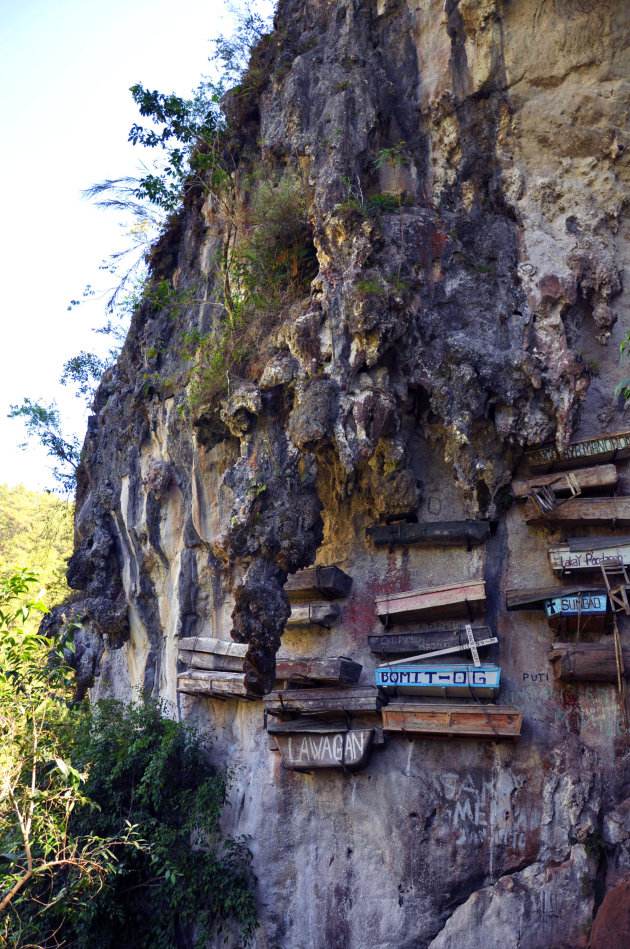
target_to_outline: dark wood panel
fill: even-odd
[[[285,590],[291,598],[303,595],[310,595],[323,597],[327,599],[334,599],[348,596],[352,587],[352,577],[347,574],[336,566],[320,566],[307,568],[289,576],[285,585]]]
[[[447,521],[423,522],[414,524],[404,523],[389,525],[377,525],[367,528],[366,535],[377,545],[403,545],[444,547],[461,546],[471,547],[486,541],[490,533],[490,522],[481,520],[467,520],[463,521]]]
[[[373,635],[368,637],[371,651],[377,654],[386,655],[393,655],[409,653],[420,653],[459,646],[462,651],[469,649],[464,626],[450,631],[441,629],[418,632]],[[490,638],[490,631],[488,626],[474,626],[472,630],[476,641]]]
[[[270,693],[265,698],[265,705],[268,712],[277,715],[296,713],[307,714],[319,714],[331,712],[378,712],[383,704],[387,703],[387,697],[383,691],[373,687],[351,689],[287,689]]]
[[[555,678],[567,681],[595,681],[616,683],[618,679],[614,642],[604,643],[554,643],[548,657],[552,664]],[[630,647],[622,648],[623,662],[625,670],[624,677],[628,678],[630,674]]]

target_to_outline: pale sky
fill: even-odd
[[[209,38],[230,29],[225,0],[72,0],[0,0],[0,127],[2,131],[0,178],[2,182],[0,245],[0,483],[23,484],[32,489],[52,487],[48,462],[40,449],[19,450],[25,434],[20,421],[6,419],[9,406],[27,397],[56,402],[82,438],[85,423],[82,408],[58,382],[64,362],[82,349],[93,350],[105,343],[89,331],[107,320],[102,299],[68,311],[69,300],[80,298],[85,284],[108,286],[98,268],[101,261],[125,242],[118,218],[81,198],[80,192],[99,180],[136,174],[141,161],[151,163],[151,152],[126,142],[129,129],[139,116],[128,89],[134,83],[187,96],[208,70]]]

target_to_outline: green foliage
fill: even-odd
[[[142,838],[150,841],[150,849],[127,849],[88,907],[73,924],[76,949],[119,949],[122,933],[134,931],[133,949],[167,949],[177,944],[178,933],[195,933],[194,945],[203,946],[217,928],[237,925],[246,944],[257,926],[251,857],[243,838],[224,837],[220,824],[233,775],[212,768],[207,759],[211,743],[186,725],[168,719],[160,705],[147,699],[131,707],[115,701],[102,702],[92,711],[73,748],[80,767],[90,767],[85,790],[98,806],[96,813],[83,807],[74,814],[71,826],[79,833],[90,831],[104,837],[122,835],[129,820]]]
[[[623,393],[624,399],[629,402],[630,398],[630,378],[621,381],[615,388],[614,393],[616,398]],[[630,331],[627,331],[625,339],[620,343],[620,359],[622,363],[625,355],[626,357],[630,352]]]
[[[71,623],[55,638],[46,638],[24,627],[31,614],[45,610],[43,603],[25,598],[37,577],[26,569],[0,579],[0,944],[15,949],[114,949],[129,943],[132,932],[134,949],[171,949],[186,935],[189,945],[202,946],[216,931],[237,929],[246,945],[257,926],[251,856],[244,839],[224,836],[220,820],[234,775],[212,767],[207,757],[211,745],[188,726],[168,719],[159,703],[147,700],[131,706],[108,700],[95,708],[71,703],[73,673],[64,663],[63,652],[74,650]]]
[[[77,468],[80,460],[80,445],[77,436],[66,437],[63,432],[60,414],[54,402],[47,405],[25,398],[20,406],[16,405],[10,406],[9,418],[20,418],[24,420],[28,435],[35,438],[47,451],[48,456],[54,460],[53,476],[64,492],[71,492],[74,488]]]
[[[75,768],[65,752],[63,738],[72,714],[68,706],[70,694],[70,670],[64,665],[59,640],[45,638],[24,628],[30,613],[45,611],[43,603],[26,599],[30,587],[38,578],[26,568],[0,580],[0,940],[13,948],[36,946],[44,948],[58,945],[55,934],[60,916],[87,903],[115,862],[114,848],[129,845],[136,836],[130,827],[119,841],[100,837],[89,830],[77,835],[69,827],[72,813],[77,806],[92,806],[84,791],[85,775]],[[72,647],[71,635],[65,645]]]
[[[71,594],[65,579],[66,561],[73,551],[73,505],[52,493],[32,492],[21,486],[11,487],[0,484],[0,563],[19,565],[29,565],[38,576],[40,585],[50,602],[58,603],[64,601]],[[32,628],[30,617],[26,628]],[[35,613],[32,620],[37,621]]]

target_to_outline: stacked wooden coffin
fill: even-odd
[[[630,659],[619,638],[617,614],[630,614],[630,534],[604,536],[570,537],[562,544],[553,546],[549,551],[551,567],[561,578],[571,577],[572,586],[507,591],[507,610],[530,609],[545,610],[550,626],[565,639],[554,643],[549,655],[555,678],[566,681],[601,681],[622,683]],[[573,442],[563,451],[549,445],[526,454],[531,476],[512,483],[514,498],[522,503],[525,519],[531,523],[549,523],[567,528],[609,525],[613,527],[630,524],[630,497],[612,496],[619,480],[615,460],[630,457],[630,430]],[[582,641],[584,635],[589,639],[611,631],[613,635],[602,641]]]
[[[487,704],[487,700],[496,698],[500,685],[500,667],[480,661],[479,651],[499,642],[486,626],[473,626],[473,617],[484,613],[487,604],[484,580],[473,580],[385,596],[376,600],[376,613],[388,631],[393,623],[404,628],[369,637],[371,649],[385,660],[375,671],[376,683],[392,696],[390,703],[382,709],[384,731],[440,737],[473,737],[493,740],[504,737],[519,737],[523,715],[516,709]],[[470,620],[446,628],[408,631],[403,627],[412,622],[434,621],[444,617]],[[471,699],[468,703],[454,704],[443,701],[425,701],[427,699]],[[452,661],[456,654],[467,655],[469,662]]]

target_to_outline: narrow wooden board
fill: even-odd
[[[548,657],[553,667],[554,677],[566,681],[591,681],[616,683],[618,679],[614,645],[611,641],[604,643],[554,643]],[[625,679],[630,677],[630,647],[626,647],[622,650]]]
[[[431,630],[420,632],[373,635],[368,637],[371,652],[382,655],[401,655],[457,647],[464,651],[469,648],[464,626],[451,630]],[[476,641],[482,641],[491,638],[489,626],[476,626],[471,629]]]
[[[366,533],[375,545],[406,545],[434,547],[446,547],[465,546],[469,548],[486,541],[490,533],[490,522],[480,520],[465,520],[463,521],[447,521],[425,522],[412,524],[403,522],[391,525],[375,525],[366,529]]]
[[[515,589],[506,591],[506,607],[508,611],[541,610],[545,609],[545,601],[561,597],[569,597],[581,594],[606,594],[606,588],[601,585],[586,585],[563,587],[558,586],[527,589]]]
[[[274,737],[282,756],[283,766],[290,770],[308,771],[325,769],[348,770],[357,770],[366,764],[371,751],[374,733],[374,729],[354,729],[317,734],[311,731],[303,733],[286,734],[276,733]]]
[[[234,641],[227,641],[209,637],[185,637],[178,640],[178,648],[181,650],[187,650],[193,652],[200,652],[209,653],[217,655],[224,655],[235,656],[243,658],[246,654],[248,647],[246,643],[238,643]]]
[[[537,506],[530,501],[526,501],[523,511],[526,523],[567,522],[574,524],[599,524],[612,522],[622,524],[630,523],[630,497],[591,498],[578,496],[567,499],[551,510],[543,514]]]
[[[413,590],[406,593],[394,594],[376,599],[376,611],[381,622],[412,620],[417,617],[427,618],[442,615],[458,615],[467,616],[469,608],[472,613],[484,611],[486,603],[485,584],[483,580],[474,580],[429,588]]]
[[[375,687],[328,689],[289,689],[271,692],[265,698],[265,707],[270,714],[279,715],[294,713],[309,714],[319,714],[331,712],[378,712],[383,704],[388,701],[386,694]]]
[[[601,575],[601,567],[605,565],[614,565],[620,563],[630,566],[630,543],[616,544],[611,537],[611,546],[605,547],[594,544],[592,549],[572,549],[568,543],[549,550],[549,557],[553,571],[568,573],[575,571],[596,571]]]
[[[630,431],[627,430],[572,442],[566,449],[558,450],[555,445],[548,445],[526,452],[525,457],[530,469],[542,468],[548,470],[554,467],[558,469],[598,462],[603,463],[627,457],[630,453]]]
[[[305,595],[322,597],[326,599],[336,599],[348,596],[352,587],[352,577],[336,566],[321,566],[307,568],[289,576],[284,588],[291,598]]]
[[[339,605],[333,602],[322,603],[316,602],[313,602],[302,605],[291,604],[291,614],[288,619],[286,625],[287,628],[303,627],[307,626],[311,627],[316,626],[328,628],[335,622],[339,620],[341,613]]]
[[[393,702],[382,709],[384,731],[423,735],[428,737],[471,738],[490,740],[505,738],[517,739],[520,735],[522,724],[522,712],[518,709],[507,706],[470,704],[462,705],[415,703],[397,703]]]
[[[244,682],[244,674],[229,672],[211,672],[191,671],[179,675],[177,679],[177,691],[181,693],[218,698],[233,698],[253,700],[259,699],[246,690]]]
[[[570,493],[569,485],[564,479],[566,474],[572,474],[582,491],[612,489],[617,484],[618,476],[616,467],[612,464],[606,464],[571,471],[543,474],[527,479],[516,479],[512,481],[512,492],[516,500],[525,500],[535,487],[552,485],[555,494],[562,495]]]

